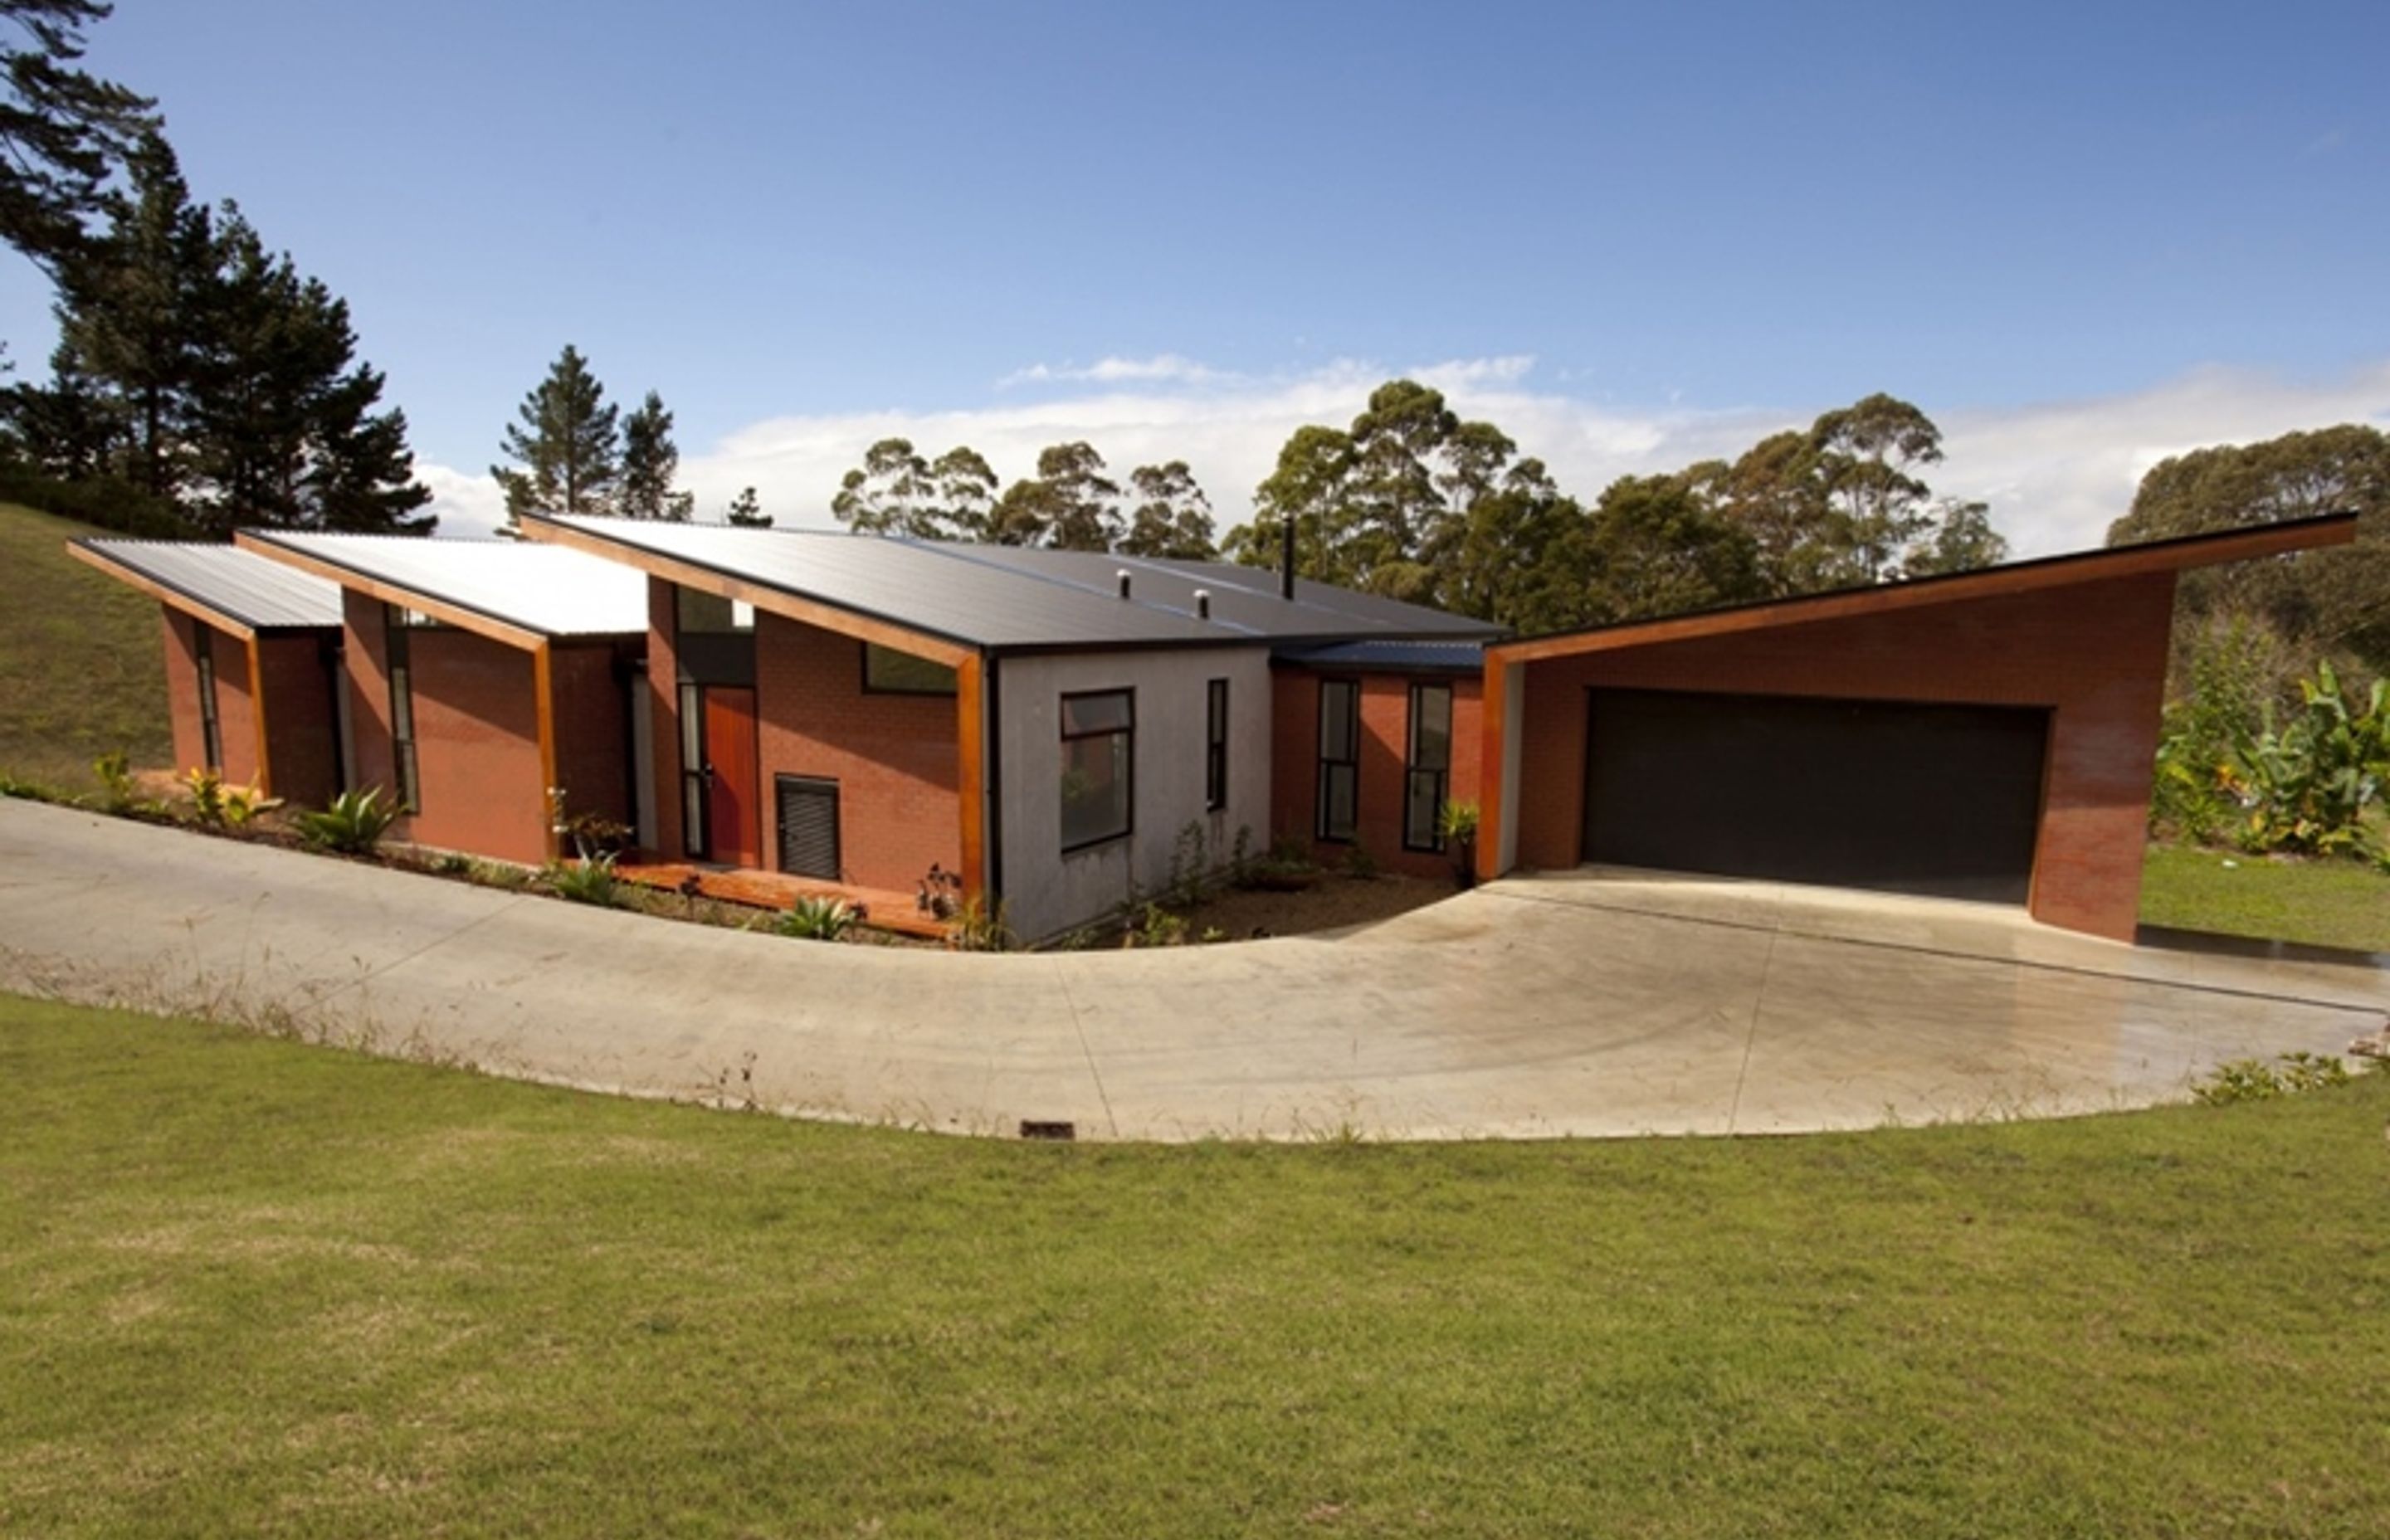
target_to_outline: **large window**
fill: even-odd
[[[1227,806],[1227,752],[1229,681],[1224,677],[1208,681],[1205,776],[1207,811],[1218,811]]]
[[[864,643],[864,690],[873,693],[955,696],[957,690],[957,671],[949,665],[875,644]]]
[[[1060,843],[1065,853],[1126,836],[1133,828],[1134,733],[1134,692],[1129,690],[1065,694],[1061,699]]]
[[[418,767],[412,695],[410,619],[406,612],[393,606],[386,611],[386,662],[389,688],[393,771],[400,805],[409,813],[420,812]]]
[[[1322,680],[1319,694],[1319,745],[1315,835],[1322,841],[1345,841],[1355,839],[1356,828],[1359,744],[1359,687],[1354,680]]]
[[[1441,852],[1446,844],[1440,820],[1448,793],[1451,759],[1452,697],[1451,686],[1441,684],[1413,684],[1409,695],[1409,724],[1407,760],[1404,848],[1412,851]]]
[[[204,769],[221,774],[223,767],[221,734],[212,652],[212,632],[206,624],[194,622],[195,657],[204,764]]]

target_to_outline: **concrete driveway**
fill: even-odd
[[[1535,1136],[1786,1132],[2127,1108],[2179,1097],[2190,1077],[2222,1059],[2300,1049],[2336,1053],[2390,1011],[2384,975],[2371,969],[2150,951],[2048,930],[2003,909],[1599,871],[1510,880],[1350,934],[1150,952],[989,956],[821,945],[658,920],[0,800],[0,987],[238,1019],[549,1082],[964,1132],[1011,1134],[1022,1120],[1072,1122],[1081,1138]]]

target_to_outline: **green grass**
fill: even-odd
[[[567,1093],[235,1033],[0,998],[0,1534],[909,1535],[2369,1535],[2390,1511],[2389,1075],[2281,1102],[2053,1123],[1792,1139],[1437,1147],[1057,1148],[818,1126]]]
[[[2390,875],[2354,860],[2279,860],[2187,846],[2152,843],[2145,860],[2140,917],[2148,924],[2377,952],[2390,952]]]
[[[0,506],[0,771],[79,791],[92,789],[91,761],[103,752],[122,748],[136,766],[167,764],[173,760],[158,604],[134,590],[71,558],[63,547],[67,538],[104,533],[8,503]]]

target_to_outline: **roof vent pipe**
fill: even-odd
[[[1193,595],[1198,620],[1208,621],[1211,617],[1211,593],[1204,589],[1196,589]]]
[[[1125,569],[1116,570],[1115,575],[1118,596],[1123,601],[1131,598],[1131,572]]]
[[[1296,549],[1294,521],[1291,514],[1282,518],[1281,532],[1281,597],[1291,601],[1295,596],[1296,573]]]

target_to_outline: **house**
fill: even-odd
[[[341,591],[332,584],[228,545],[87,537],[68,543],[71,556],[159,600],[161,609],[175,769],[206,769],[298,803],[321,803],[343,785],[339,657],[341,620]]]
[[[385,788],[405,810],[392,836],[430,847],[532,864],[559,853],[556,807],[637,827],[644,696],[637,684],[646,638],[645,584],[635,571],[564,549],[505,541],[249,531],[237,536],[238,552],[327,583],[339,595],[340,653],[348,736],[346,785]]]
[[[1309,827],[1311,806],[1281,807],[1287,759],[1322,766],[1319,782],[1345,809],[1330,838],[1399,829],[1398,809],[1324,762],[1309,731],[1283,738],[1281,694],[1401,673],[1352,661],[1315,676],[1304,650],[1359,641],[1474,643],[1499,634],[1485,623],[1250,568],[1100,554],[579,517],[524,520],[526,541],[623,564],[647,575],[647,681],[658,851],[904,895],[932,885],[1001,906],[1016,934],[1039,939],[1092,921],[1166,885],[1176,863],[1224,864],[1240,848],[1258,855],[1290,816]],[[1408,727],[1381,710],[1365,725],[1399,736]],[[1337,740],[1341,764],[1363,759],[1357,742]]]
[[[2018,904],[2045,923],[2123,941],[2133,939],[2178,573],[2191,568],[2277,556],[2354,540],[2355,515],[2336,515],[1491,645],[1486,651],[1481,730],[1485,813],[1478,852],[1481,875],[1600,862]]]

